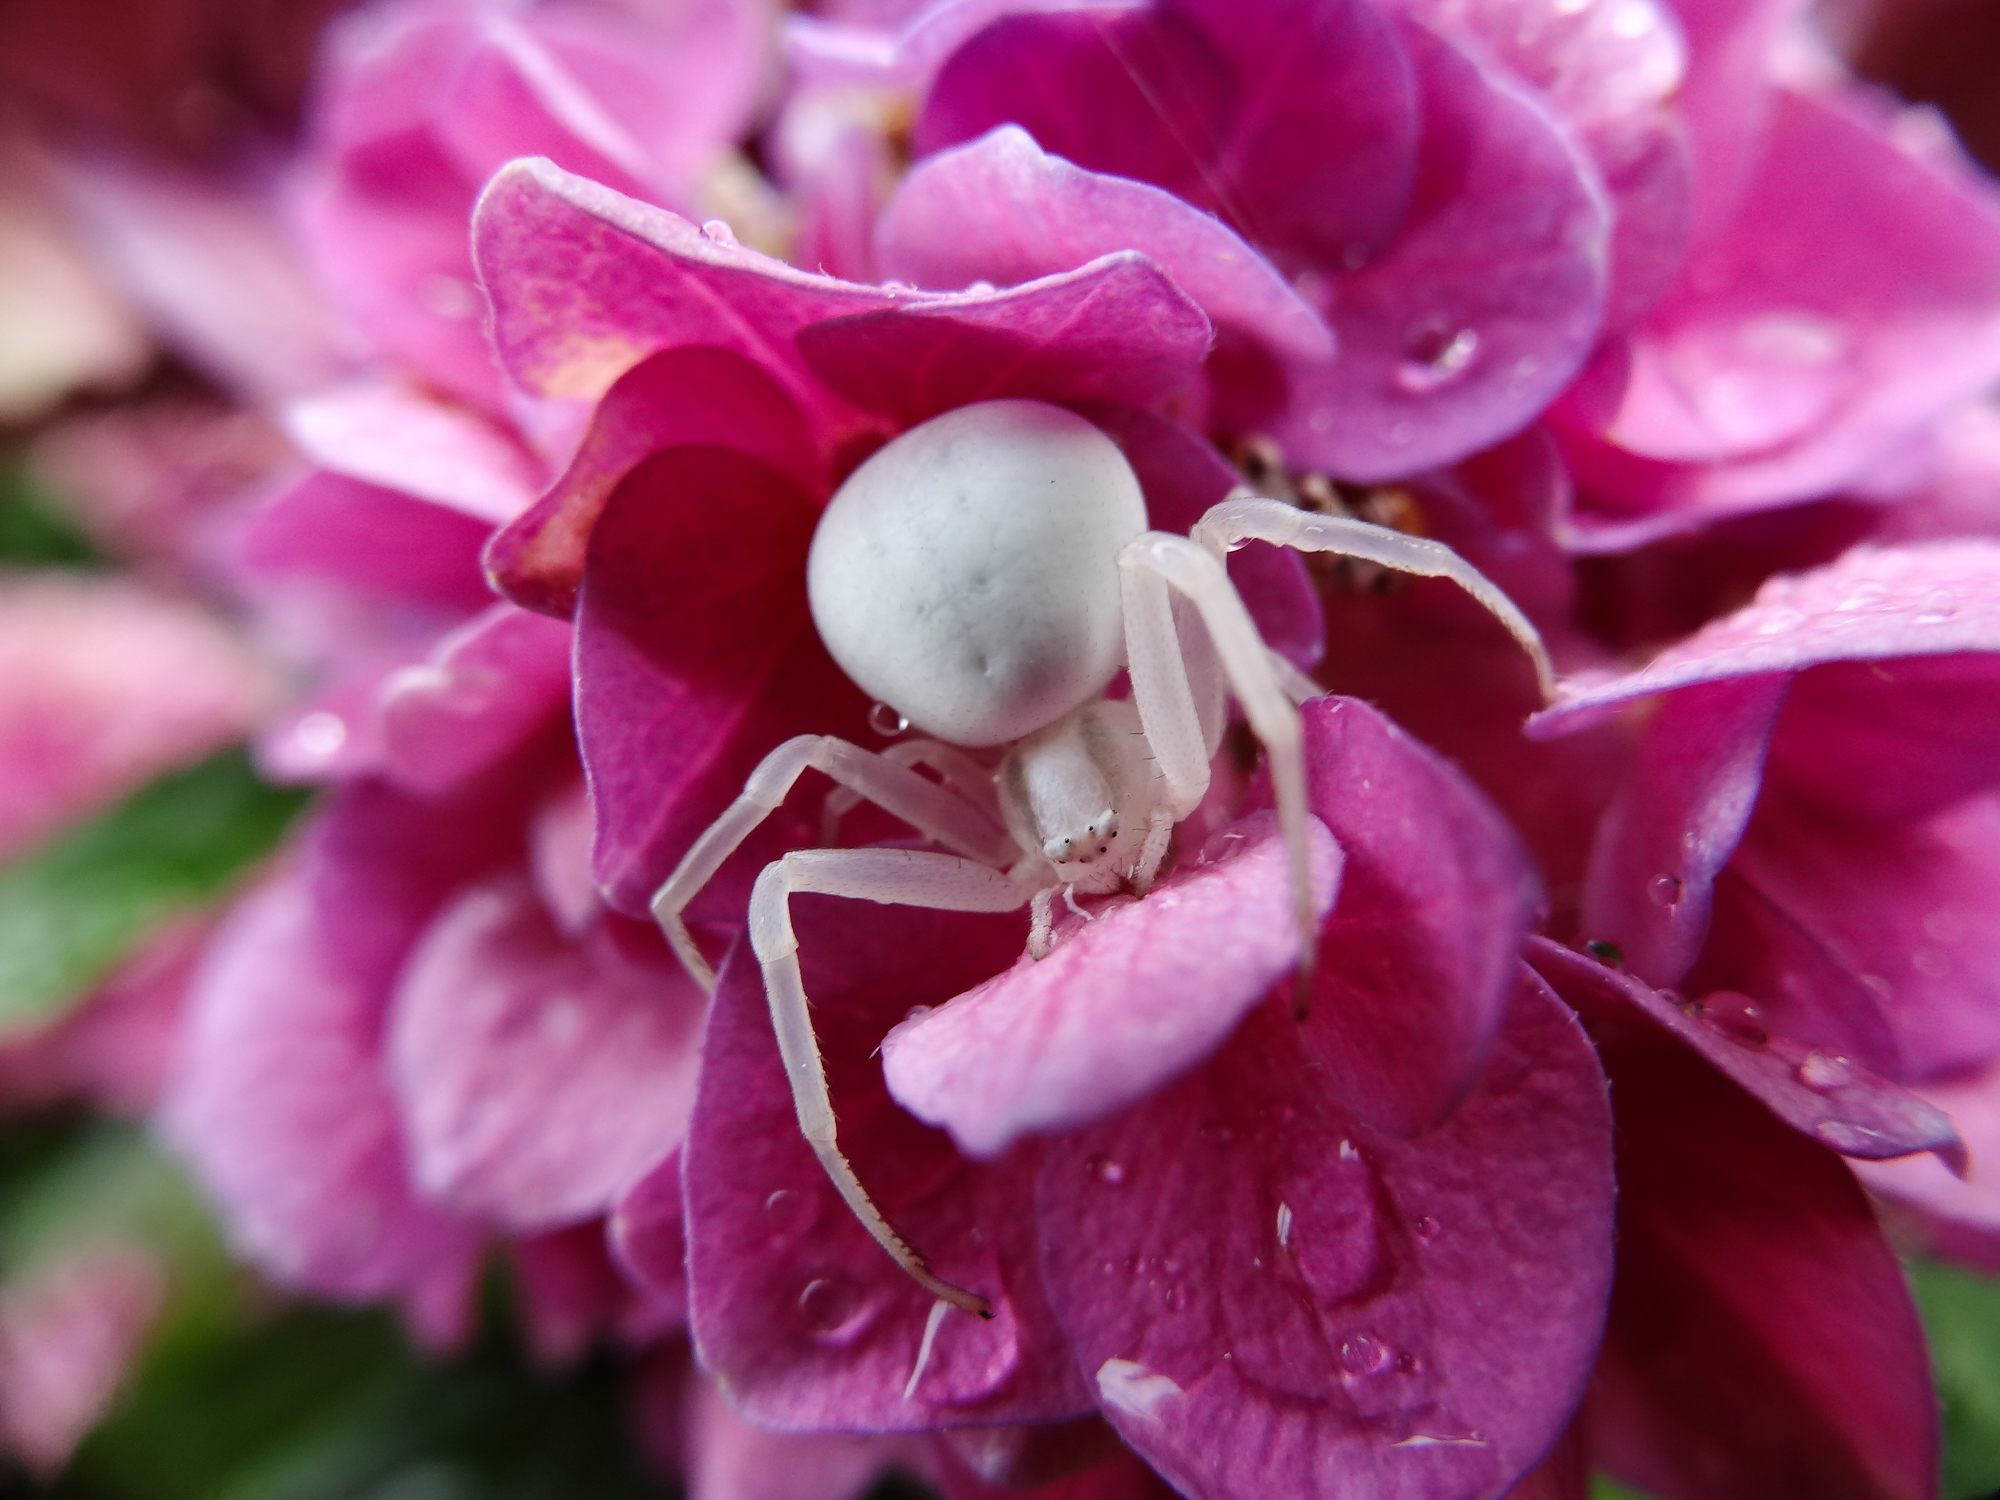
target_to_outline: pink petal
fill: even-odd
[[[1592,167],[1542,104],[1425,30],[1411,24],[1402,34],[1421,86],[1425,121],[1415,195],[1401,230],[1383,253],[1357,272],[1328,279],[1320,304],[1339,338],[1340,354],[1332,363],[1287,366],[1287,404],[1272,430],[1292,461],[1358,480],[1384,479],[1457,460],[1524,427],[1577,373],[1595,341],[1603,310],[1610,214]]]
[[[1175,3],[1006,17],[961,46],[938,73],[915,131],[919,156],[967,141],[1011,120],[1025,127],[1044,149],[1087,170],[1149,182],[1226,219],[1253,244],[1272,249],[1288,267],[1298,260],[1339,261],[1353,249],[1365,254],[1390,237],[1408,202],[1418,122],[1408,67],[1383,17],[1363,0],[1272,0],[1250,5],[1183,0]]]
[[[1562,733],[1597,719],[1609,706],[1655,693],[1742,676],[1792,672],[1826,661],[1857,661],[2000,650],[2000,543],[1968,539],[1888,548],[1858,546],[1833,563],[1806,573],[1774,577],[1759,591],[1756,601],[1666,649],[1638,671],[1615,677],[1580,676],[1561,684],[1557,704],[1530,722],[1530,735]]]
[[[463,895],[433,922],[401,973],[386,1036],[391,1077],[403,1112],[414,1178],[426,1196],[514,1231],[537,1232],[607,1213],[622,1192],[681,1140],[692,1101],[700,995],[651,931],[596,932],[579,944],[559,933],[520,875],[511,873]]]
[[[681,1149],[677,1147],[625,1193],[615,1206],[607,1229],[608,1243],[617,1267],[661,1313],[685,1327],[688,1306],[687,1249],[681,1193]]]
[[[696,346],[669,349],[649,357],[624,374],[595,406],[585,438],[567,471],[541,500],[496,536],[486,552],[486,566],[506,595],[523,606],[566,617],[574,611],[590,534],[615,488],[640,461],[655,451],[691,443],[730,448],[755,457],[811,492],[826,487],[825,462],[797,404],[761,367],[733,351]]]
[[[1143,1099],[1209,1055],[1298,960],[1289,866],[1274,814],[1261,814],[1222,835],[1144,898],[1065,923],[1056,949],[1040,962],[1023,954],[1009,971],[890,1032],[882,1044],[883,1072],[892,1096],[919,1119],[948,1129],[960,1150],[979,1160],[995,1159],[1023,1135],[1059,1132],[1103,1118]],[[1316,820],[1309,825],[1316,907],[1323,918],[1340,888],[1341,851]]]
[[[1143,407],[1157,404],[1189,384],[1206,354],[1214,332],[1203,312],[1146,256],[1127,251],[1101,257],[1085,266],[999,291],[974,289],[933,299],[903,298],[896,306],[823,320],[799,331],[797,346],[823,381],[846,400],[909,426],[956,407],[990,399],[1023,397],[1055,401],[1108,401]]]
[[[1778,92],[1772,81],[1774,43],[1783,29],[1807,8],[1808,0],[1672,0],[1688,45],[1688,65],[1678,104],[1694,150],[1695,236],[1702,241],[1724,230],[1742,203],[1756,201],[1749,187],[1764,146]]]
[[[1305,360],[1324,359],[1333,353],[1332,336],[1320,318],[1266,260],[1223,224],[1157,187],[1083,170],[1041,150],[1024,130],[1007,124],[962,147],[943,151],[916,164],[878,220],[875,232],[879,265],[887,274],[927,287],[956,288],[982,281],[1008,286],[1072,268],[1120,249],[1137,249],[1156,261],[1214,322],[1244,330],[1278,355]]]
[[[1529,940],[1530,961],[1564,997],[1593,1019],[1609,1015],[1629,1023],[1632,1009],[1671,1034],[1800,1134],[1860,1160],[1876,1160],[1930,1151],[1947,1164],[1963,1169],[1966,1151],[1947,1116],[1915,1094],[1840,1057],[1813,1050],[1788,1037],[1751,1030],[1755,1009],[1746,1016],[1741,995],[1711,994],[1702,1002],[1679,1002],[1626,974],[1620,973],[1539,936]]]
[[[325,580],[384,600],[404,600],[451,614],[472,613],[492,602],[477,560],[491,524],[459,511],[332,472],[315,471],[272,498],[251,517],[240,538],[240,564],[253,578],[292,584],[300,579]]]
[[[939,1004],[1011,962],[1024,938],[1021,919],[955,916],[800,898],[793,907],[803,969],[840,1124],[840,1144],[884,1214],[927,1256],[939,1276],[986,1296],[998,1316],[990,1323],[953,1312],[940,1324],[920,1376],[912,1383],[932,1298],[893,1263],[846,1209],[798,1131],[789,1088],[773,1041],[761,975],[743,944],[725,967],[712,1005],[684,1171],[694,1331],[703,1363],[728,1385],[739,1410],[753,1421],[786,1428],[900,1430],[1070,1418],[1089,1408],[1089,1395],[1048,1312],[1036,1263],[1036,1231],[1029,1204],[1036,1161],[1032,1151],[989,1166],[969,1162],[893,1105],[872,1052],[884,1033],[915,1004]]]
[[[1027,1493],[1035,1500],[1169,1500],[1177,1493],[1141,1459],[1124,1448],[1103,1421],[1093,1417],[1085,1421],[1032,1428],[958,1429],[941,1435],[938,1442],[951,1456],[939,1458],[938,1486],[948,1500],[1005,1500]],[[967,1458],[966,1450],[983,1440],[995,1447],[1008,1442],[1018,1447],[1021,1436],[1045,1436],[1052,1449],[1078,1434],[1094,1434],[1082,1440],[1094,1445],[1109,1444],[1109,1453],[1090,1467],[1039,1480],[1010,1471],[989,1480]]]
[[[614,493],[594,531],[578,614],[577,707],[579,737],[601,831],[593,854],[598,880],[614,906],[637,916],[691,843],[738,793],[755,762],[792,733],[821,732],[863,738],[865,702],[825,654],[809,622],[803,583],[805,552],[818,511],[812,500],[777,473],[728,449],[689,446],[664,450],[637,467]],[[814,833],[777,823],[794,844],[815,841]]]
[[[1923,1087],[1921,1097],[1947,1114],[1972,1154],[1970,1169],[1957,1174],[1942,1159],[1914,1156],[1891,1161],[1864,1161],[1851,1164],[1869,1191],[1893,1204],[1895,1227],[1917,1231],[1909,1237],[1922,1243],[1928,1253],[1940,1255],[1988,1275],[2000,1274],[2000,1134],[2000,1088],[1996,1088],[1996,1068],[1990,1066],[1956,1080]]]
[[[1258,1009],[1224,1051],[1195,1074],[1127,1114],[1051,1145],[1036,1197],[1051,1296],[1083,1370],[1094,1374],[1108,1418],[1128,1442],[1182,1492],[1222,1500],[1283,1494],[1436,1496],[1499,1493],[1537,1461],[1566,1425],[1594,1358],[1611,1271],[1610,1107],[1595,1056],[1573,1016],[1523,976],[1481,1084],[1440,1128],[1411,1140],[1378,1134],[1331,1102],[1313,1067],[1326,1041],[1322,1010],[1303,1030],[1277,1007]]]
[[[377,1042],[384,991],[371,989],[362,975],[329,961],[329,946],[339,938],[320,917],[307,882],[294,874],[249,899],[225,926],[196,985],[182,1061],[164,1110],[169,1133],[220,1207],[234,1247],[283,1284],[346,1300],[372,1300],[400,1292],[464,1302],[472,1290],[478,1236],[468,1223],[418,1200],[404,1173],[398,1115],[381,1070]]]
[[[1902,1271],[1851,1176],[1836,1156],[1787,1129],[1708,1068],[1676,1048],[1637,1038],[1605,1051],[1618,1107],[1618,1278],[1604,1350],[1587,1410],[1597,1462],[1618,1478],[1657,1494],[1714,1500],[1916,1500],[1935,1494],[1938,1414],[1923,1335]]]
[[[688,1500],[858,1500],[876,1488],[891,1468],[908,1467],[902,1444],[865,1434],[772,1432],[740,1416],[715,1380],[697,1377],[689,1382],[685,1402],[685,1481]]]
[[[277,685],[271,671],[225,623],[205,610],[132,581],[45,573],[0,581],[0,859],[16,856],[66,823],[89,816],[168,771],[178,769],[239,738],[269,707]]]
[[[2000,371],[2000,200],[1966,174],[1948,173],[1903,149],[1858,111],[1835,102],[1785,94],[1775,117],[1771,144],[1736,225],[1693,254],[1678,284],[1635,334],[1622,401],[1604,425],[1570,418],[1572,459],[1600,511],[1619,518],[1676,514],[1685,522],[1817,495],[1842,485],[1938,414],[1990,385]]]
[[[1670,697],[1649,727],[1628,777],[1600,823],[1584,894],[1583,930],[1590,938],[1616,943],[1633,972],[1658,985],[1678,985],[1700,954],[1708,933],[1714,879],[1734,856],[1762,789],[1765,752],[1785,697],[1786,678],[1771,676],[1705,684]]]
[[[427,795],[447,792],[498,763],[565,712],[570,690],[571,632],[565,625],[498,603],[439,641],[423,664],[395,671],[384,683],[376,706],[382,720],[383,773],[406,788]]]
[[[348,387],[293,403],[286,411],[286,432],[305,456],[324,469],[456,510],[492,524],[506,523],[530,504],[540,484],[528,458],[507,434],[472,413],[399,386],[378,384]]]
[[[802,272],[703,232],[672,213],[642,204],[537,159],[505,166],[485,188],[475,209],[472,229],[475,261],[494,310],[493,335],[502,365],[526,389],[544,396],[595,400],[640,359],[668,348],[704,346],[733,350],[774,377],[821,426],[850,431],[853,422],[808,375],[792,343],[800,328],[828,317],[892,304],[894,293]]]
[[[1345,1108],[1378,1128],[1408,1133],[1434,1125],[1475,1084],[1511,1001],[1519,952],[1536,900],[1535,878],[1511,829],[1460,772],[1367,706],[1354,700],[1322,698],[1305,705],[1308,792],[1313,813],[1332,833],[1345,859],[1339,901],[1323,929],[1313,1007],[1326,1039],[1319,1058],[1326,1085]]]
[[[612,1325],[629,1300],[629,1291],[607,1254],[604,1222],[592,1219],[562,1230],[514,1240],[510,1246],[513,1272],[517,1280],[519,1313],[530,1350],[545,1368],[558,1369],[574,1364]]]

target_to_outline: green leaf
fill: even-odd
[[[1910,1268],[1912,1288],[1929,1335],[1935,1377],[1943,1409],[1944,1453],[1942,1494],[1949,1500],[1989,1495],[2000,1486],[2000,1282],[1936,1263],[1917,1263]]]
[[[307,798],[302,790],[274,788],[258,780],[242,750],[232,750],[148,786],[95,821],[67,831],[0,872],[0,1035],[49,1022],[88,991],[166,920],[220,897],[250,865],[270,852]]]
[[[1590,1491],[1591,1500],[1652,1500],[1646,1494],[1623,1485],[1602,1474],[1592,1476]]]
[[[77,565],[95,562],[98,556],[88,538],[64,515],[60,504],[32,481],[19,452],[0,455],[0,563],[23,565]]]

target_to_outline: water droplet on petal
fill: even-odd
[[[1771,636],[1791,632],[1806,623],[1807,617],[1800,611],[1787,607],[1772,610],[1757,624],[1756,630],[1759,635]]]
[[[1760,1046],[1768,1042],[1769,1037],[1761,1012],[1748,997],[1731,991],[1718,991],[1707,996],[1699,1003],[1698,1014],[1710,1026],[1737,1041]]]
[[[789,1236],[806,1228],[816,1216],[816,1206],[810,1194],[789,1189],[778,1189],[766,1197],[764,1211],[773,1230],[779,1234]]]
[[[1924,599],[1921,613],[1914,618],[1917,624],[1942,624],[1954,618],[1958,615],[1958,604],[1956,596],[1948,589],[1932,589]]]
[[[898,711],[888,705],[879,702],[872,705],[867,716],[870,728],[877,734],[886,738],[892,738],[905,732],[909,727],[909,720]]]
[[[1841,1120],[1822,1120],[1815,1125],[1815,1133],[1836,1150],[1848,1154],[1865,1154],[1879,1149],[1884,1133]]]
[[[1436,1218],[1426,1215],[1418,1218],[1413,1225],[1414,1232],[1421,1241],[1428,1243],[1434,1240],[1440,1232],[1441,1226]]]
[[[1854,1068],[1848,1058],[1812,1051],[1800,1063],[1797,1071],[1800,1082],[1816,1092],[1829,1093],[1844,1087],[1854,1080]]]
[[[1382,1373],[1394,1364],[1396,1356],[1382,1341],[1370,1333],[1362,1332],[1344,1339],[1339,1346],[1336,1357],[1342,1371],[1350,1376],[1370,1376]]]
[[[1423,332],[1411,341],[1409,356],[1399,364],[1393,375],[1398,388],[1409,394],[1426,394],[1458,380],[1471,366],[1479,350],[1480,340],[1474,329],[1460,329],[1448,335],[1430,331]]]
[[[1683,883],[1678,877],[1663,873],[1654,878],[1648,888],[1648,896],[1654,904],[1663,908],[1672,908],[1680,903],[1683,892]]]
[[[1617,944],[1607,940],[1588,940],[1583,945],[1584,949],[1601,964],[1614,969],[1622,969],[1624,962],[1623,949]]]
[[[857,1300],[851,1283],[843,1275],[813,1278],[803,1288],[798,1301],[800,1311],[808,1325],[817,1333],[835,1334],[853,1319],[857,1308]]]
[[[1115,1185],[1122,1183],[1125,1177],[1125,1168],[1121,1163],[1101,1156],[1093,1156],[1086,1163],[1086,1169],[1092,1176],[1105,1183]]]
[[[713,242],[728,246],[736,246],[737,240],[732,228],[727,221],[720,219],[712,219],[702,223],[701,230],[703,236]]]

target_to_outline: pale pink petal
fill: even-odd
[[[131,581],[47,572],[0,580],[0,858],[17,855],[69,822],[91,815],[154,778],[188,764],[240,738],[270,705],[277,685],[271,669],[221,620],[200,607]]]
[[[1142,900],[1113,905],[1060,924],[1056,949],[1040,961],[1023,954],[1007,972],[890,1032],[882,1043],[883,1072],[892,1096],[919,1118],[948,1129],[960,1150],[977,1159],[997,1158],[1022,1135],[1056,1133],[1103,1118],[1143,1099],[1213,1052],[1244,1016],[1298,961],[1298,938],[1292,911],[1290,868],[1274,814],[1262,814],[1223,834]],[[1315,907],[1322,919],[1340,889],[1341,851],[1316,819],[1310,825]]]
[[[597,932],[579,944],[556,930],[524,879],[512,873],[464,894],[434,921],[402,971],[388,1024],[389,1071],[403,1115],[414,1179],[426,1197],[518,1232],[549,1229],[607,1213],[620,1194],[681,1140],[692,1101],[700,995],[651,931]]]

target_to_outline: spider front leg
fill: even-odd
[[[1304,551],[1335,553],[1413,575],[1449,578],[1495,616],[1531,657],[1544,701],[1554,700],[1554,672],[1536,628],[1500,588],[1449,547],[1428,538],[1415,537],[1361,520],[1317,514],[1271,499],[1239,492],[1214,505],[1194,528],[1191,537],[1219,558],[1251,539]]]
[[[713,990],[714,972],[693,943],[680,914],[727,859],[788,794],[799,777],[809,768],[821,770],[840,786],[884,808],[933,841],[988,866],[1006,866],[1018,855],[1011,838],[991,818],[958,796],[903,766],[832,736],[798,736],[776,747],[752,772],[738,798],[694,844],[651,901],[652,913],[676,954],[704,990]]]
[[[888,1224],[838,1147],[834,1111],[805,993],[789,909],[791,894],[816,893],[939,910],[998,912],[1016,910],[1030,899],[1034,888],[1025,880],[967,859],[922,851],[872,849],[795,851],[765,867],[752,892],[749,926],[751,941],[762,968],[771,1016],[801,1130],[844,1201],[870,1234],[910,1276],[943,1302],[988,1319],[994,1315],[984,1298],[937,1278],[924,1259]]]
[[[1197,608],[1223,672],[1269,757],[1279,818],[1291,868],[1299,949],[1297,992],[1302,999],[1311,994],[1319,925],[1312,892],[1301,720],[1264,643],[1218,557],[1189,538],[1149,531],[1125,546],[1118,558],[1125,607],[1128,672],[1143,728],[1167,787],[1167,807],[1176,821],[1188,815],[1207,791],[1212,747],[1207,743],[1174,626],[1168,584],[1188,598]]]

